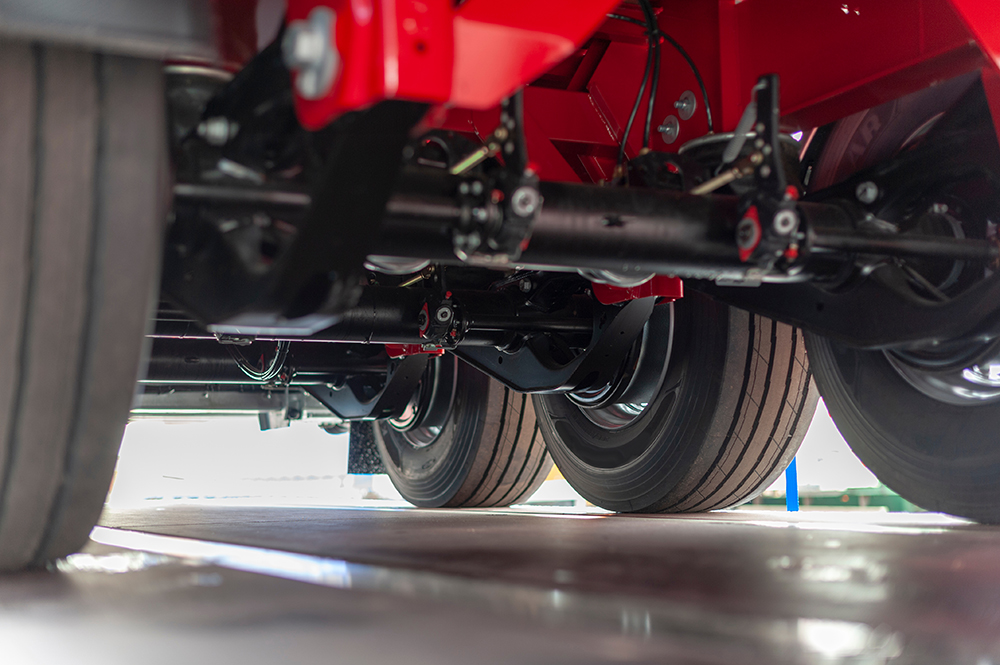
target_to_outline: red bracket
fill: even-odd
[[[736,239],[739,253],[739,257],[742,262],[747,262],[760,243],[763,236],[759,212],[756,206],[752,205],[746,212],[737,226],[736,233]]]
[[[601,304],[610,305],[642,298],[653,297],[663,298],[665,302],[672,302],[683,297],[683,283],[680,278],[671,276],[657,275],[651,279],[635,287],[624,288],[596,282],[591,283],[594,296]]]
[[[619,4],[619,0],[467,0],[456,7],[453,0],[288,0],[286,22],[306,21],[317,7],[327,7],[335,13],[331,37],[336,49],[336,71],[331,88],[315,99],[306,99],[296,92],[295,103],[300,120],[307,129],[317,130],[345,111],[363,108],[385,99],[401,99],[475,109],[489,109],[566,58],[605,21],[605,14]]]

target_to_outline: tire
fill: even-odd
[[[551,456],[567,481],[584,497],[598,506],[621,512],[697,512],[729,507],[745,502],[771,485],[794,457],[813,415],[818,397],[812,380],[800,330],[713,301],[695,292],[674,304],[673,345],[663,381],[646,407],[634,419],[616,429],[600,425],[568,396],[538,395],[534,398],[537,417]]]
[[[438,385],[447,387],[441,391],[444,409],[438,428],[412,427],[407,430],[392,421],[376,421],[372,426],[373,438],[391,481],[406,500],[420,507],[498,507],[526,501],[546,478],[552,464],[540,435],[531,402],[527,395],[515,392],[449,354],[435,362]]]
[[[1000,429],[1000,404],[993,403],[978,407],[946,404],[920,393],[901,377],[882,352],[853,349],[814,334],[807,334],[806,341],[819,389],[834,422],[854,452],[882,483],[907,500],[927,510],[947,513],[987,523],[1000,523],[1000,448],[997,444],[997,433]]]
[[[901,372],[910,372],[909,366],[884,351],[858,350],[809,332],[805,339],[819,389],[837,427],[858,458],[888,487],[917,506],[989,523],[1000,523],[1000,448],[997,444],[997,433],[1000,429],[1000,402],[963,401],[945,395],[935,398],[932,390],[919,390],[921,371],[907,380]],[[814,183],[831,184],[893,156],[907,143],[907,138],[952,106],[974,81],[964,78],[842,120],[834,127],[817,163]],[[986,112],[981,121],[990,122]]]
[[[86,542],[109,489],[138,374],[148,311],[159,267],[164,197],[164,104],[159,63],[98,55],[73,49],[0,42],[0,88],[8,92],[0,97],[0,223],[5,236],[0,246],[0,462],[0,571],[36,566],[75,551]]]

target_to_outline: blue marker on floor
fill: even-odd
[[[797,479],[796,459],[794,457],[785,472],[786,480],[786,507],[788,512],[799,512],[799,495]]]

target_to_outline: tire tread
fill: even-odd
[[[96,54],[68,48],[9,43],[0,44],[0,79],[29,78],[34,85],[4,86],[21,93],[4,97],[32,106],[32,128],[11,127],[11,102],[3,101],[0,146],[12,144],[12,132],[23,131],[31,145],[30,155],[2,154],[4,181],[12,174],[31,190],[27,206],[7,205],[1,215],[5,232],[26,242],[11,266],[5,266],[0,291],[0,315],[5,316],[3,366],[12,368],[0,389],[0,571],[44,564],[79,549],[98,518],[109,487],[138,372],[148,309],[158,269],[163,199],[164,147],[161,71],[157,63]],[[117,99],[105,99],[105,84],[110,82]],[[20,352],[13,363],[9,357],[12,342]],[[13,269],[20,277],[7,281]]]

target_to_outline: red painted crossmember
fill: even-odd
[[[656,297],[663,298],[665,302],[672,302],[683,297],[683,283],[680,278],[672,276],[657,275],[637,287],[623,288],[601,283],[593,282],[592,287],[595,298],[602,304],[609,305],[649,297]]]
[[[414,355],[423,354],[427,354],[433,356],[441,356],[445,353],[443,348],[424,349],[422,345],[418,344],[384,344],[387,355],[391,358],[397,358]]]
[[[475,109],[490,108],[570,55],[605,19],[605,14],[616,6],[619,0],[467,0],[456,7],[453,0],[288,0],[286,20],[290,29],[329,24],[331,35],[328,41],[309,34],[301,43],[302,62],[324,63],[331,75],[319,75],[324,82],[304,97],[297,87],[295,102],[300,121],[309,129],[319,129],[343,112],[363,108],[385,99],[403,99]],[[315,10],[332,10],[332,20],[313,21]],[[320,45],[323,41],[335,47],[332,60]],[[292,76],[302,76],[301,69]]]

